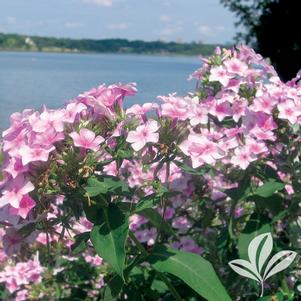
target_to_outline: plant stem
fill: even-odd
[[[136,246],[142,254],[147,255],[148,255],[148,253],[145,249],[144,247],[138,240],[135,236],[133,232],[131,231],[129,231],[129,237],[132,239]]]
[[[158,277],[164,282],[169,289],[172,294],[174,297],[176,301],[182,301],[182,298],[181,297],[176,290],[167,277],[162,273],[157,272]]]

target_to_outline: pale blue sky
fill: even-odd
[[[0,32],[62,37],[81,38],[121,38],[149,40],[156,40],[160,39],[167,40],[199,41],[211,43],[218,43],[231,42],[235,34],[234,19],[233,15],[219,3],[219,0],[0,0]]]

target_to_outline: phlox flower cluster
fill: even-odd
[[[83,208],[85,197],[81,190],[81,184],[92,175],[109,175],[119,177],[138,193],[130,200],[125,197],[124,201],[136,203],[143,197],[156,193],[158,184],[178,193],[169,197],[164,207],[160,204],[153,207],[177,235],[165,237],[164,243],[175,248],[205,256],[210,253],[212,239],[220,235],[220,227],[226,225],[233,210],[225,190],[237,187],[240,175],[260,164],[268,165],[285,184],[288,202],[295,194],[292,178],[285,164],[291,152],[296,151],[300,138],[299,129],[301,122],[301,95],[300,74],[290,82],[282,82],[273,67],[251,49],[243,45],[231,50],[217,49],[211,57],[202,59],[202,67],[190,76],[198,81],[197,90],[182,97],[174,93],[167,96],[160,96],[153,103],[137,104],[127,109],[123,107],[124,98],[137,92],[135,84],[102,85],[80,95],[61,108],[55,110],[44,107],[40,111],[28,110],[11,115],[11,127],[3,132],[2,151],[3,155],[0,203],[1,242],[0,261],[3,270],[0,274],[0,280],[16,300],[26,300],[30,284],[40,282],[47,268],[41,266],[36,256],[32,261],[22,246],[30,245],[33,250],[49,248],[60,250],[70,265],[81,257],[88,264],[99,270],[100,276],[108,270],[105,261],[95,253],[90,242],[88,248],[75,258],[71,253],[76,236],[89,232],[93,225],[85,216]],[[154,245],[160,237],[160,233],[147,217],[141,214],[130,215],[130,229],[139,241],[148,248]],[[234,209],[234,216],[237,220],[253,210],[252,205],[239,203]],[[57,264],[55,270],[50,270],[53,276],[68,269]],[[255,175],[251,181],[255,188],[263,184]],[[102,276],[95,288],[105,285]]]

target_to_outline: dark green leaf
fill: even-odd
[[[207,173],[208,172],[208,168],[203,168],[205,167],[199,168],[193,168],[189,166],[184,163],[175,160],[174,163],[186,173],[196,175],[203,175]]]
[[[277,215],[278,214],[284,209],[283,204],[284,206],[284,199],[279,195],[274,195],[270,197],[266,197],[266,198],[258,196],[259,195],[255,195],[247,199],[256,202],[257,207],[262,209],[266,208],[270,210],[273,214],[273,215]]]
[[[90,238],[90,232],[83,232],[85,233],[81,233],[75,236],[75,243],[71,246],[72,254],[76,255],[76,254],[80,253],[86,249],[87,247],[87,242]]]
[[[99,225],[94,226],[91,232],[91,240],[94,246],[97,253],[105,260],[110,263],[116,272],[123,278],[123,273],[125,262],[125,245],[128,234],[129,226],[128,219],[120,210],[115,204],[111,203],[108,207],[103,210],[103,223]]]
[[[231,299],[215,272],[211,264],[203,258],[193,253],[180,251],[162,246],[157,246],[152,252],[148,259],[148,260],[155,270],[162,273],[169,273],[179,278],[195,291],[201,296],[210,301],[231,301]]]
[[[134,213],[138,213],[144,210],[145,209],[154,207],[154,206],[160,202],[160,196],[157,195],[157,194],[153,194],[142,198],[136,205],[136,207]]]
[[[277,182],[273,180],[269,180],[271,181],[265,183],[254,191],[254,195],[256,195],[260,196],[264,198],[267,198],[271,196],[277,191],[282,190],[284,187],[284,183]]]
[[[271,228],[270,221],[266,216],[257,214],[252,214],[244,229],[240,234],[238,241],[238,247],[240,258],[243,259],[248,260],[248,247],[250,242],[257,236],[264,233],[271,232]]]
[[[100,194],[108,194],[113,195],[130,196],[131,194],[128,185],[123,181],[122,181],[116,177],[104,175],[102,175],[97,177],[93,176],[88,179],[88,184],[85,188],[90,197],[92,197],[96,196]]]
[[[103,223],[103,209],[107,207],[103,206],[99,206],[99,203],[95,205],[95,204],[90,205],[86,202],[84,202],[84,206],[83,206],[86,217],[89,221],[95,225],[98,225]]]
[[[117,300],[118,296],[120,293],[124,285],[124,281],[122,279],[119,275],[115,274],[108,282],[105,288],[104,293],[103,300],[106,301],[113,301]]]

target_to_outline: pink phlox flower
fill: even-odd
[[[80,129],[79,134],[75,132],[73,132],[69,134],[73,140],[75,146],[80,147],[87,149],[93,150],[94,151],[98,151],[99,149],[100,144],[104,142],[106,140],[101,136],[95,136],[95,133],[85,128],[81,128],[83,129]]]
[[[213,104],[213,105],[209,111],[213,116],[217,117],[218,120],[221,121],[226,117],[232,115],[232,111],[229,103],[227,102],[216,103],[218,102],[214,103]]]
[[[246,146],[249,150],[251,154],[255,154],[256,155],[267,152],[268,150],[268,149],[263,141],[258,141],[254,139],[250,138],[247,138],[245,144]]]
[[[72,102],[67,105],[65,110],[64,112],[64,116],[63,121],[69,123],[74,123],[75,120],[78,115],[83,111],[87,109],[87,106],[82,103],[78,102]]]
[[[262,129],[261,127],[256,125],[249,133],[249,135],[259,140],[266,140],[275,141],[276,139],[276,138],[275,134],[271,131],[267,130],[267,131]]]
[[[155,228],[149,228],[151,229],[139,230],[134,233],[137,239],[142,243],[147,243],[148,246],[150,246],[154,244],[157,236],[157,229]]]
[[[132,114],[133,115],[144,115],[148,112],[159,107],[158,104],[154,103],[144,103],[142,106],[138,104],[136,104],[132,106],[128,109],[126,111],[126,115]]]
[[[126,84],[124,84],[120,83],[111,85],[107,88],[119,90],[123,96],[132,96],[136,94],[138,90],[137,89],[137,84],[134,82]]]
[[[6,233],[3,238],[3,245],[5,253],[9,256],[13,254],[17,253],[20,251],[21,245],[24,239],[23,238],[14,228],[8,228],[6,231]]]
[[[232,58],[224,61],[224,64],[228,73],[234,75],[245,76],[246,72],[248,69],[248,65],[244,62],[241,60],[237,58]]]
[[[56,149],[55,148],[54,146],[43,147],[38,145],[33,145],[33,147],[27,146],[29,145],[25,145],[19,150],[19,154],[21,158],[22,162],[24,166],[31,162],[41,161],[43,162],[47,162],[49,158],[49,154]]]
[[[267,93],[263,95],[263,96],[255,98],[253,101],[253,105],[250,106],[250,109],[255,112],[263,112],[271,115],[274,108],[277,103],[277,100],[273,98],[269,95]]]
[[[19,207],[17,208],[11,207],[10,210],[10,214],[14,215],[18,215],[22,217],[24,219],[26,218],[28,214],[31,210],[33,208],[36,206],[36,202],[28,195],[24,195],[26,196],[23,196],[19,204]]]
[[[209,80],[211,81],[215,81],[219,82],[225,87],[228,85],[230,80],[232,76],[230,75],[229,74],[225,68],[226,67],[220,66],[215,67],[211,68],[210,73]]]
[[[132,214],[134,215],[131,215],[129,219],[130,223],[129,228],[133,231],[137,231],[141,226],[142,225],[148,222],[147,221],[143,216],[136,214]]]
[[[179,146],[183,153],[191,157],[192,163],[193,168],[197,168],[205,163],[210,164],[215,164],[216,160],[221,158],[225,155],[223,151],[219,148],[217,144],[207,139],[205,136],[197,134],[190,134],[186,140]]]
[[[140,150],[149,142],[153,143],[157,143],[159,139],[159,133],[157,133],[157,132],[159,128],[157,121],[153,120],[149,120],[144,124],[137,127],[136,130],[132,131],[129,132],[126,141],[132,144],[132,146],[135,151],[139,151]]]
[[[283,102],[278,104],[277,107],[279,111],[278,118],[288,120],[291,124],[295,124],[297,121],[299,116],[301,116],[301,105],[297,106],[294,101],[287,99],[287,100]]]
[[[239,146],[239,143],[237,138],[235,137],[230,138],[230,140],[227,136],[227,138],[225,138],[218,142],[218,146],[224,151],[229,151],[227,150],[233,149]]]
[[[232,156],[231,161],[231,163],[235,166],[239,167],[244,170],[248,167],[250,163],[256,160],[256,158],[250,151],[249,147],[244,147],[240,148],[236,148],[234,152],[234,156]]]
[[[197,244],[191,237],[185,236],[180,239],[180,242],[179,249],[187,252],[191,252],[200,255],[204,253],[204,249],[197,245]]]
[[[32,183],[26,179],[25,179],[23,175],[21,174],[16,177],[16,178],[11,180],[6,187],[2,192],[2,196],[0,199],[0,207],[5,206],[3,205],[9,204],[15,208],[19,208],[19,205],[23,197],[24,196],[28,194],[30,192],[34,190],[34,187]]]
[[[26,143],[28,130],[24,129],[23,130],[19,132],[16,136],[10,137],[11,138],[7,140],[6,137],[3,143],[3,151],[8,151],[8,153],[12,156],[16,155],[17,154],[19,149],[22,148]]]
[[[4,224],[8,226],[14,226],[14,227],[18,224],[20,220],[20,216],[12,214],[11,212],[14,207],[13,207],[8,204],[0,208],[0,221]],[[0,240],[1,242],[2,238],[0,235]]]
[[[240,87],[242,84],[246,83],[246,81],[242,79],[237,79],[234,78],[230,79],[227,86],[226,87],[227,91],[228,90],[234,91],[233,92],[238,94],[239,93]]]
[[[29,137],[29,144],[32,140],[33,144],[34,144],[46,146],[50,147],[57,142],[64,140],[65,137],[63,132],[56,132],[54,128],[50,128],[50,129],[43,133],[38,133],[40,134],[33,133],[33,135],[30,139]]]
[[[91,264],[93,266],[98,266],[102,265],[103,261],[103,260],[100,256],[96,255],[90,256],[92,255],[85,255],[84,258],[86,262]]]
[[[18,175],[28,171],[29,170],[28,166],[24,166],[22,163],[22,162],[21,158],[17,157],[11,157],[7,165],[3,170],[4,171],[8,173],[13,177],[11,178],[16,178]]]
[[[191,228],[191,224],[187,218],[188,217],[182,216],[178,216],[180,217],[175,217],[172,222],[172,227],[176,229],[180,230],[180,232],[184,232]]]
[[[208,122],[208,111],[206,107],[202,105],[195,104],[193,105],[192,105],[190,109],[189,116],[190,124],[193,126],[195,126],[199,124],[207,124]]]
[[[169,117],[173,119],[186,120],[188,112],[187,111],[187,107],[176,106],[170,103],[166,103],[161,106],[162,108],[161,114],[164,116]]]
[[[232,117],[235,122],[238,122],[241,117],[244,116],[245,116],[245,114],[247,106],[247,101],[243,100],[239,100],[241,101],[236,101],[232,106]]]
[[[64,117],[64,111],[62,110],[49,110],[45,108],[44,107],[44,111],[40,114],[36,112],[29,117],[29,122],[31,126],[33,131],[38,133],[42,133],[46,131],[50,128],[54,128],[56,132],[63,132],[64,130],[64,125],[63,121]]]

